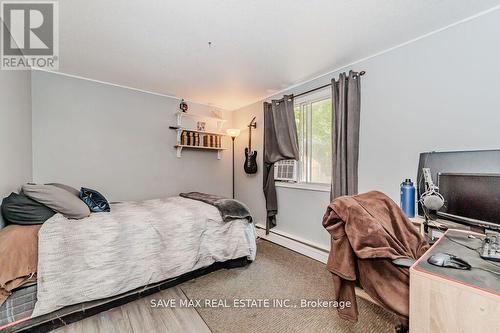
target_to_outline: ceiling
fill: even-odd
[[[105,1],[101,0],[59,1],[60,37],[60,72],[178,97],[231,110],[252,103],[287,87],[309,79],[445,26],[497,5],[500,0],[378,0],[293,0],[184,0],[180,1],[140,0]]]

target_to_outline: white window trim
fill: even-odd
[[[321,192],[330,192],[330,184],[317,183],[297,182],[289,182],[275,181],[275,186],[278,187],[296,189],[301,190],[305,190]]]

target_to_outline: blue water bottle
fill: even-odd
[[[401,182],[400,191],[400,206],[403,211],[408,218],[412,218],[415,217],[416,189],[411,179],[406,179],[402,184]]]

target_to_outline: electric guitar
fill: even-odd
[[[256,117],[254,117],[248,126],[249,128],[249,142],[248,147],[245,148],[245,158],[244,169],[247,174],[253,174],[257,173],[257,164],[256,159],[257,155],[257,151],[252,151],[251,144],[251,136],[252,128],[255,129],[256,127],[256,123],[255,121]]]

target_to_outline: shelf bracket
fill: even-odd
[[[177,158],[181,158],[182,150],[183,147],[179,147],[179,146],[175,149],[177,149]]]
[[[176,131],[177,141],[176,140],[177,144],[181,144],[181,140],[182,132],[183,130],[180,128],[179,127]]]
[[[218,150],[217,153],[217,159],[220,160],[221,159],[221,155],[222,151],[220,150]]]
[[[182,127],[182,113],[177,113],[177,125],[178,127]]]

